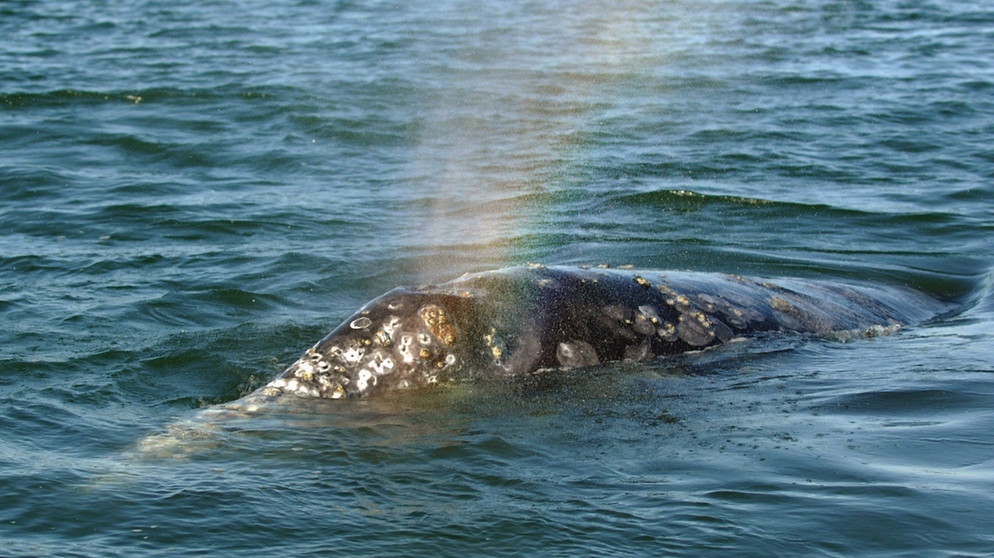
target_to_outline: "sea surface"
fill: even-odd
[[[320,556],[992,556],[994,552],[994,14],[989,2],[768,0],[576,1],[56,1],[0,1],[0,556]],[[846,341],[775,336],[666,360],[550,374],[548,381],[463,383],[357,401],[287,400],[252,414],[217,408],[261,386],[365,302],[396,286],[433,282],[530,261],[806,277],[913,287],[950,303],[954,311],[885,336]]]

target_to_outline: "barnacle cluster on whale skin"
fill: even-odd
[[[363,396],[384,384],[399,388],[439,382],[439,373],[457,364],[457,357],[448,349],[459,340],[460,334],[452,317],[442,306],[429,303],[421,306],[413,317],[404,317],[389,312],[381,321],[370,318],[372,311],[368,306],[338,331],[308,350],[279,377],[268,384],[260,391],[264,395],[291,394],[332,399]],[[379,305],[391,311],[402,309],[403,303],[394,302]]]

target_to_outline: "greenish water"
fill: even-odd
[[[0,434],[0,555],[98,556],[259,554],[318,555],[989,555],[994,547],[994,496],[994,315],[990,255],[994,248],[994,17],[983,2],[740,2],[362,3],[316,2],[5,2],[0,5]],[[646,365],[616,365],[563,376],[542,384],[459,385],[362,401],[287,401],[246,416],[216,408],[263,384],[362,304],[391,288],[530,261],[849,279],[908,285],[960,305],[957,314],[884,337],[842,343],[773,338]]]

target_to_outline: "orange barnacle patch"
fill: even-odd
[[[661,283],[656,285],[656,289],[661,293],[668,296],[674,296],[677,294],[670,288],[664,284]]]
[[[771,297],[769,302],[772,307],[777,310],[784,312],[791,312],[795,308],[787,301],[779,297],[774,296]]]
[[[445,310],[441,307],[436,305],[427,305],[420,310],[420,316],[432,335],[446,345],[451,345],[456,342],[457,334],[456,329]]]

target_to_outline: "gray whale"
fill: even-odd
[[[723,274],[531,265],[465,275],[444,284],[397,288],[369,302],[287,368],[285,372],[252,395],[261,396],[295,395],[333,399],[365,397],[385,390],[482,377],[523,375],[544,369],[585,367],[613,361],[640,361],[700,349],[759,332],[788,332],[831,336],[874,335],[934,317],[944,305],[923,293],[902,287],[864,285],[789,278],[766,279]]]

